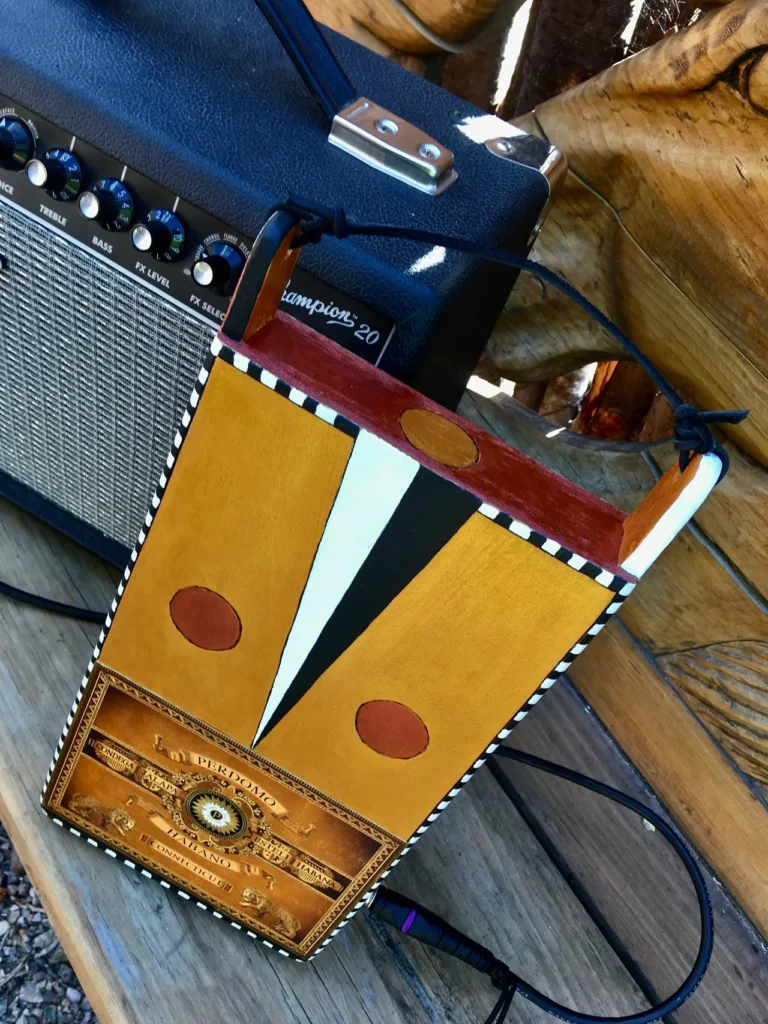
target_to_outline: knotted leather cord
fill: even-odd
[[[720,480],[729,468],[729,458],[724,447],[717,442],[709,425],[722,423],[735,424],[741,422],[750,410],[723,410],[703,412],[684,400],[652,362],[625,332],[579,291],[556,273],[541,264],[511,252],[463,238],[408,226],[360,223],[347,218],[345,211],[290,197],[286,201],[276,205],[271,212],[286,211],[301,219],[301,230],[293,244],[293,248],[319,243],[325,235],[341,239],[354,235],[399,238],[461,252],[532,274],[567,296],[603,327],[645,371],[674,410],[673,446],[678,452],[681,473],[687,467],[692,454],[716,453],[722,464]]]

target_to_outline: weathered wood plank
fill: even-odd
[[[612,504],[628,512],[633,510],[655,483],[654,475],[643,458],[640,445],[597,441],[554,427],[552,422],[526,408],[502,391],[490,397],[467,390],[457,408],[461,415],[505,440],[509,444]]]
[[[525,766],[502,762],[525,808],[525,812],[548,837],[565,866],[594,903],[617,938],[662,999],[682,982],[695,958],[699,934],[698,912],[693,891],[681,864],[661,835],[646,830],[637,816],[601,798]],[[712,877],[708,881],[716,922],[715,947],[709,972],[692,999],[673,1014],[678,1024],[721,1024],[729,1020],[745,1024],[763,1024],[768,1003],[768,951]],[[546,697],[546,714],[529,716],[507,741],[510,745],[547,758],[556,745],[556,761],[600,779],[649,805],[664,816],[664,811],[636,771],[625,761],[600,723],[565,681]]]
[[[745,773],[768,794],[768,617],[706,546],[689,531],[684,531],[650,570],[619,615],[622,621],[651,654],[659,656],[659,665],[689,707]],[[567,432],[548,438],[552,426],[502,393],[487,397],[467,392],[460,407],[464,415],[499,434],[521,450],[629,512],[653,483],[652,473],[638,451],[578,437]],[[736,451],[734,478],[751,467],[753,486],[740,496],[729,475],[698,514],[727,541],[727,552],[737,557],[747,572],[760,578],[765,562],[764,550],[756,550],[765,534],[753,521],[765,514],[760,494],[766,470]],[[676,457],[670,446],[651,448],[655,460],[666,467]],[[743,503],[754,528],[754,537],[744,528],[738,513]],[[612,680],[596,675],[593,686],[612,686]]]
[[[657,249],[630,233],[619,211],[593,191],[571,172],[550,211],[531,256],[566,278],[621,326],[682,393],[705,409],[751,407],[751,416],[739,426],[726,429],[735,442],[763,463],[768,462],[768,378],[725,330],[659,266]],[[523,275],[513,291],[493,333],[487,351],[500,372],[514,380],[535,380],[566,372],[595,359],[625,358],[625,352],[574,304],[553,289]],[[573,168],[578,168],[579,141],[568,134],[581,116],[573,102],[558,131],[547,129],[547,136],[567,153]],[[529,132],[536,127],[529,117],[515,120]],[[542,119],[557,101],[552,101],[539,110]],[[702,293],[714,290],[710,282],[701,282]],[[666,245],[666,236],[660,233],[657,247]]]
[[[661,558],[648,570],[641,584],[619,614],[634,636],[653,653],[663,653],[721,642],[756,639],[768,640],[768,619],[752,599],[743,592],[715,558],[689,531],[684,531],[673,542]]]
[[[651,658],[618,621],[610,624],[574,664],[569,673],[581,692],[711,865],[717,865],[718,875],[761,932],[768,933],[768,857],[768,810],[757,794],[751,791],[722,752],[654,665]]]
[[[317,960],[305,966],[286,961],[121,866],[55,827],[38,809],[39,788],[94,638],[94,628],[4,600],[0,605],[0,689],[5,701],[0,723],[1,816],[51,916],[51,920],[103,1024],[140,1024],[145,1021],[245,1022],[321,1024],[326,1021],[433,1022],[449,1019],[459,1024],[472,1024],[486,1015],[495,995],[481,977],[358,917]],[[483,772],[405,859],[393,882],[511,957],[511,962],[558,998],[604,1013],[626,1013],[643,1002],[623,968],[489,776]],[[91,557],[8,505],[0,504],[0,577],[61,598],[105,606],[112,591],[111,577]],[[544,1015],[522,1003],[517,1012],[520,1021],[543,1022]]]

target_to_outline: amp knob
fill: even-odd
[[[143,221],[134,227],[131,237],[134,247],[140,251],[149,253],[157,260],[168,262],[175,262],[183,256],[185,241],[185,230],[181,220],[170,210],[153,209]]]
[[[7,170],[22,170],[33,156],[35,143],[31,132],[24,122],[17,117],[5,116],[0,119],[0,167]]]
[[[108,231],[124,231],[129,228],[133,219],[134,209],[133,197],[124,184],[115,179],[102,179],[91,190],[83,193],[78,201],[81,214],[88,219],[97,221]]]
[[[34,159],[27,165],[27,176],[34,186],[45,189],[46,193],[56,200],[69,201],[76,199],[81,190],[83,177],[82,165],[76,156],[69,151],[61,149],[55,149],[47,151],[42,159]]]
[[[222,294],[232,294],[246,262],[244,256],[237,248],[225,242],[217,241],[207,246],[193,266],[193,278],[199,286],[209,288]]]

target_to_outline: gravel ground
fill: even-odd
[[[57,939],[54,934],[34,888],[26,875],[5,831],[0,823],[0,1024],[97,1024],[95,1016]]]

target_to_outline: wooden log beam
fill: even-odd
[[[745,450],[764,463],[768,462],[768,355],[763,326],[768,312],[768,285],[762,272],[768,244],[760,227],[768,211],[768,193],[762,188],[766,123],[764,78],[768,59],[768,0],[735,0],[681,32],[537,108],[535,125],[566,152],[573,173],[540,238],[537,254],[583,288],[627,328],[681,389],[704,406],[747,405],[754,409],[750,421],[727,432]],[[555,331],[546,330],[543,314],[522,291],[509,308],[511,317],[518,313],[525,336],[545,336],[544,355],[594,357],[594,334],[579,344],[579,318],[570,318],[557,307]],[[514,352],[505,352],[500,367],[513,374]],[[510,337],[511,322],[501,326],[496,344]]]
[[[354,0],[310,0],[309,5],[318,19],[335,28],[339,25],[357,26],[395,50],[418,54],[436,53],[442,51],[421,34],[397,8],[386,0],[375,0],[362,4]],[[438,35],[453,42],[461,42],[472,36],[498,7],[500,0],[405,0],[411,11]]]
[[[355,6],[351,4],[347,5],[341,0],[306,0],[307,6],[315,19],[324,25],[350,38],[371,50],[407,68],[416,74],[423,75],[425,68],[424,58],[416,54],[407,53],[386,41],[359,20],[355,12]]]

